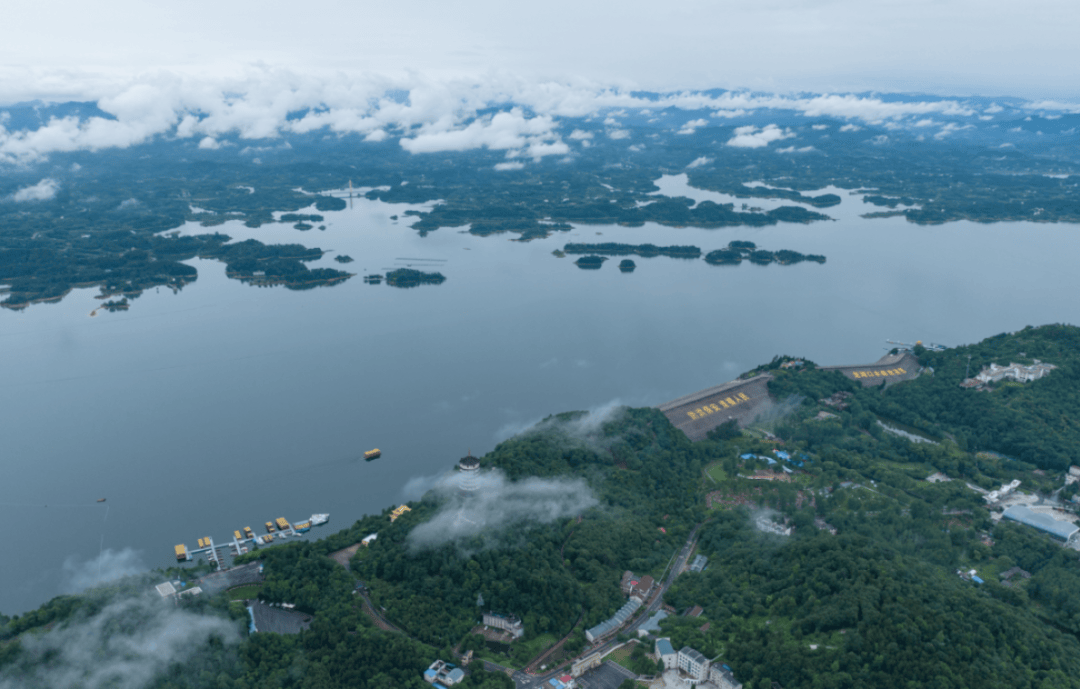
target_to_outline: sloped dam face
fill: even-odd
[[[763,374],[748,380],[736,380],[676,399],[658,407],[670,421],[693,441],[704,440],[708,432],[731,419],[736,419],[741,427],[749,425],[772,405],[767,386],[772,375]]]

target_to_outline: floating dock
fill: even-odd
[[[175,558],[180,562],[191,560],[205,554],[207,559],[221,566],[223,558],[228,555],[235,556],[249,552],[249,544],[269,545],[276,540],[284,540],[290,536],[298,537],[310,530],[313,525],[322,525],[326,520],[318,521],[311,518],[291,524],[283,517],[279,517],[273,522],[266,522],[267,529],[270,533],[263,535],[256,535],[250,527],[243,527],[243,532],[235,529],[231,538],[217,545],[211,537],[199,538],[197,548],[189,550],[185,544],[179,544],[174,547]],[[277,528],[275,533],[275,523]]]

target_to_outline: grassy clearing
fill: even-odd
[[[262,587],[261,583],[252,585],[247,585],[234,588],[227,591],[226,595],[229,600],[244,600],[256,598]]]
[[[717,462],[706,468],[706,472],[708,476],[718,483],[728,480],[728,477],[721,463]]]
[[[629,666],[631,647],[627,646],[624,646],[613,651],[606,656],[605,655],[605,660],[610,660],[628,670],[634,671]]]

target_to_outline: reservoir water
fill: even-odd
[[[879,209],[840,189],[843,204],[824,211],[836,220],[808,225],[718,229],[586,226],[523,244],[510,235],[478,237],[447,227],[422,237],[408,227],[403,206],[357,199],[349,210],[325,214],[327,229],[301,232],[283,224],[253,229],[232,222],[216,228],[186,227],[183,232],[221,231],[238,239],[301,243],[330,250],[315,266],[339,267],[332,256],[349,253],[356,277],[336,286],[304,291],[253,287],[225,277],[222,263],[195,259],[199,279],[178,293],[152,290],[133,301],[131,311],[93,316],[96,289],[77,290],[57,304],[37,304],[22,312],[0,311],[0,428],[3,434],[0,512],[5,534],[0,562],[0,613],[18,613],[109,573],[174,564],[171,546],[209,536],[222,541],[234,531],[282,516],[292,520],[327,511],[332,521],[311,535],[319,536],[403,500],[407,481],[443,471],[468,451],[478,454],[548,414],[609,404],[653,405],[730,379],[778,354],[804,355],[822,364],[870,362],[883,355],[886,338],[960,344],[1029,325],[1080,321],[1077,227],[1030,223],[913,225],[900,218],[865,220],[858,215]],[[637,271],[623,275],[612,258],[599,270],[583,270],[551,253],[568,242],[695,244],[707,252],[738,238],[755,241],[761,248],[825,254],[827,264],[711,266],[702,261],[635,257]],[[361,275],[405,265],[444,273],[445,284],[407,289],[363,283]],[[662,178],[662,193],[774,208],[775,202],[729,198],[688,188],[684,176]],[[364,463],[362,452],[377,446],[383,458]]]

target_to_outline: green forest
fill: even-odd
[[[265,578],[256,595],[267,603],[288,603],[315,617],[310,629],[294,635],[248,633],[246,612],[225,594],[184,599],[178,609],[221,622],[222,630],[147,682],[155,688],[354,687],[423,687],[422,672],[437,657],[454,663],[465,650],[475,653],[464,687],[511,687],[506,673],[483,671],[483,659],[520,670],[563,637],[560,663],[587,649],[584,630],[607,618],[626,601],[618,583],[625,569],[659,579],[697,527],[696,553],[709,558],[704,572],[683,572],[664,596],[672,614],[659,624],[676,649],[686,644],[731,667],[737,679],[751,689],[957,687],[1080,687],[1080,562],[1076,551],[1018,522],[995,520],[980,493],[1017,478],[1022,492],[1048,499],[1061,487],[1078,443],[1080,327],[1052,325],[992,337],[977,344],[934,352],[916,348],[923,374],[911,381],[868,388],[809,362],[783,370],[784,356],[760,368],[771,372],[770,393],[790,410],[787,415],[741,429],[729,423],[693,444],[656,409],[623,408],[599,419],[583,411],[554,415],[481,457],[481,470],[499,470],[509,482],[537,479],[582,480],[596,501],[586,509],[529,527],[488,531],[466,539],[418,548],[409,536],[443,509],[447,495],[431,491],[394,521],[389,507],[321,540],[266,547],[240,558],[262,563]],[[144,594],[164,573],[52,600],[34,612],[0,619],[0,678],[40,687],[50,660],[38,641],[94,622],[114,603]],[[972,372],[989,363],[1044,361],[1058,366],[1041,380],[980,391],[960,388],[970,358]],[[521,617],[526,636],[513,644],[490,644],[477,634],[479,594],[486,609]],[[379,538],[352,554],[347,568],[328,557],[376,532]],[[915,442],[886,430],[878,421],[907,428],[931,442]],[[206,571],[180,568],[167,574],[189,579]],[[103,649],[109,636],[129,633],[122,623],[103,632]],[[644,671],[652,666],[639,652],[628,661]],[[952,480],[933,484],[925,479],[937,471]],[[137,630],[143,618],[131,613],[128,626]],[[682,614],[695,605],[704,609],[698,618]],[[373,609],[396,629],[380,628]],[[1018,567],[1029,576],[1005,578]]]

